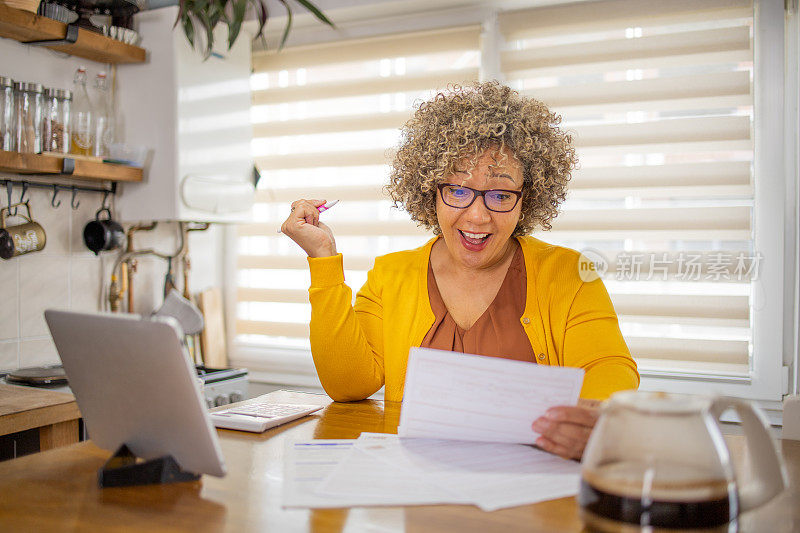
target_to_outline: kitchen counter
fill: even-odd
[[[39,430],[39,446],[42,451],[79,442],[79,428],[78,421],[81,415],[73,394],[29,387],[0,384],[0,436],[35,429]]]

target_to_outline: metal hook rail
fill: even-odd
[[[19,201],[24,203],[26,194],[29,188],[39,188],[52,190],[51,206],[55,208],[61,206],[61,201],[55,202],[59,191],[68,191],[72,194],[70,204],[73,209],[77,209],[81,203],[75,199],[78,192],[103,193],[103,202],[104,206],[109,195],[116,195],[117,183],[113,181],[108,188],[82,186],[76,185],[66,185],[32,182],[25,180],[0,179],[0,184],[6,188],[10,203],[11,201],[11,194],[13,187],[18,186],[22,188],[22,194]]]

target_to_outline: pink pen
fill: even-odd
[[[326,203],[322,205],[317,207],[318,211],[321,213],[328,210],[339,202],[339,200],[335,200],[327,202]],[[282,233],[280,227],[277,231],[277,233]]]
[[[326,202],[326,203],[318,207],[317,208],[320,213],[321,213],[329,209],[335,205],[340,201],[338,200],[334,200],[332,201]]]

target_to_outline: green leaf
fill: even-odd
[[[194,38],[195,31],[193,23],[189,15],[185,15],[182,22],[184,32],[189,43],[192,49],[195,47]]]
[[[208,4],[206,11],[205,9],[205,14],[207,21],[208,26],[213,30],[219,22],[222,16],[220,8],[217,2],[213,1]]]
[[[278,0],[285,6],[287,13],[287,20],[283,35],[279,45],[279,50],[283,49],[284,46],[289,34],[293,20],[293,15],[289,4],[287,0]]]
[[[233,6],[237,0],[228,0],[221,2],[222,20],[229,26],[233,22],[232,13],[234,8]]]
[[[248,0],[236,0],[233,4],[232,20],[229,24],[228,49],[230,50],[235,42],[240,32],[243,20],[245,16]]]
[[[199,15],[207,10],[207,4],[208,4],[207,0],[192,0],[192,4],[191,11],[199,17]]]
[[[267,6],[264,0],[249,0],[252,5],[254,6],[259,23],[257,31],[253,38],[253,40],[260,38],[266,47],[266,40],[264,34],[265,26],[269,17]]]
[[[228,28],[228,50],[232,47],[236,40],[240,36],[243,23],[246,16],[248,6],[253,5],[258,23],[258,29],[252,40],[261,39],[266,49],[265,29],[269,16],[266,0],[178,0],[179,10],[173,28],[180,23],[188,41],[194,49],[196,45],[198,32],[204,33],[206,41],[203,53],[206,60],[212,54],[214,43],[214,28],[220,23],[225,23]],[[333,22],[310,0],[294,0],[310,12],[321,22],[335,29]],[[287,20],[280,42],[279,49],[284,48],[293,24],[292,0],[279,0],[287,10]]]
[[[318,7],[308,0],[295,0],[300,4],[312,13],[317,19],[333,28],[336,28],[332,21],[330,21]]]
[[[210,56],[213,49],[214,40],[213,31],[214,26],[212,24],[207,12],[201,12],[203,11],[197,13],[198,17],[203,28],[206,34],[206,48],[204,52],[204,59],[208,59]]]

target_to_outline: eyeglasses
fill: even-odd
[[[462,209],[469,208],[478,196],[482,196],[485,207],[489,210],[496,212],[510,212],[515,208],[522,195],[521,191],[497,189],[487,190],[479,190],[471,188],[447,183],[437,185],[442,199],[445,204],[451,207]]]

